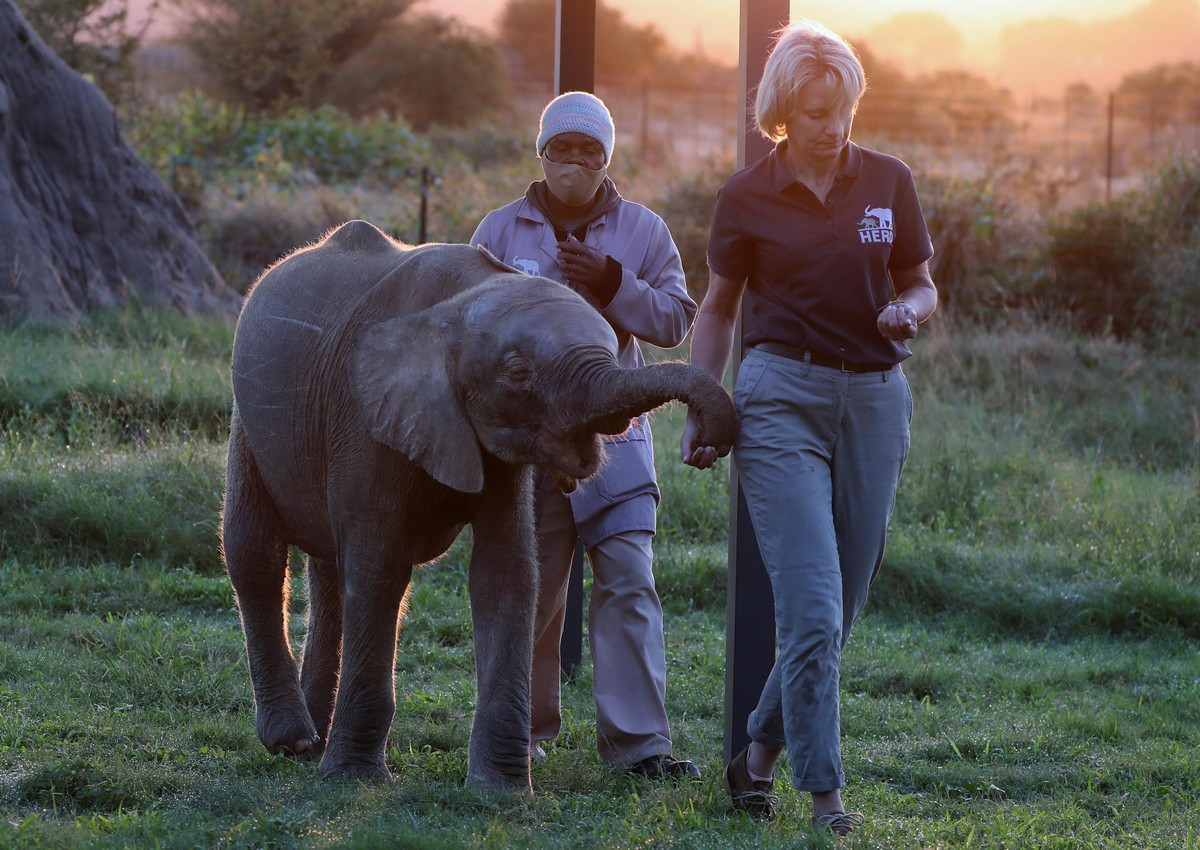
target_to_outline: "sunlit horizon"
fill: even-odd
[[[979,3],[960,0],[892,0],[877,4],[847,4],[842,0],[791,0],[792,19],[805,17],[817,20],[855,41],[861,41],[904,73],[919,73],[940,68],[963,67],[1001,85],[1012,85],[1019,91],[1060,88],[1081,75],[1054,56],[1047,56],[1043,48],[1028,48],[1038,53],[1014,63],[1002,45],[1006,31],[1035,21],[1050,33],[1041,40],[1054,44],[1056,34],[1111,28],[1121,29],[1130,16],[1147,17],[1147,6],[1156,5],[1160,10],[1188,3],[1193,21],[1200,21],[1200,0],[988,0]],[[737,62],[739,0],[603,0],[634,25],[654,25],[677,49],[695,50],[720,62]],[[954,52],[888,50],[891,45],[881,32],[899,15],[931,12],[958,31],[962,42]],[[1184,27],[1166,37],[1163,44],[1131,43],[1122,68],[1109,61],[1086,76],[1100,88],[1111,85],[1122,72],[1162,62],[1193,61],[1200,56],[1200,37],[1186,45],[1179,40],[1194,35],[1194,28]],[[415,8],[430,13],[452,15],[477,28],[492,32],[506,0],[421,0]],[[1052,79],[1039,80],[1030,65],[1043,64]],[[919,57],[919,66],[905,67],[905,59]],[[1135,27],[1130,38],[1139,38]]]
[[[792,0],[790,5],[792,18],[812,18],[845,33],[860,32],[901,13],[935,12],[957,27],[968,42],[985,42],[998,37],[1005,27],[1031,19],[1062,18],[1083,23],[1090,23],[1126,14],[1146,4],[1147,0],[989,0],[970,2],[959,0],[893,0],[877,5],[847,4],[839,0]],[[607,5],[620,11],[632,23],[654,25],[673,42],[681,46],[694,46],[698,30],[702,41],[729,56],[736,56],[739,0],[603,0]],[[494,25],[507,0],[420,0],[417,8],[453,15],[485,30]]]

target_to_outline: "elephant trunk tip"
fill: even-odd
[[[666,362],[632,369],[615,369],[594,380],[589,400],[578,424],[594,433],[617,434],[626,430],[631,419],[672,401],[681,401],[686,404],[697,422],[706,445],[712,445],[723,456],[731,450],[736,434],[736,417],[728,394],[718,381],[697,367],[681,362]]]

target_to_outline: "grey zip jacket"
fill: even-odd
[[[621,198],[617,205],[590,223],[582,241],[621,263],[621,282],[610,303],[599,311],[615,330],[619,345],[618,360],[624,368],[637,368],[645,363],[639,340],[661,348],[673,348],[683,341],[695,318],[698,306],[688,293],[679,252],[662,218],[644,206]],[[652,436],[647,416],[638,417],[624,433],[606,439],[607,460],[600,472],[569,496],[581,540],[586,548],[624,530],[656,530],[655,514],[659,495],[654,468]],[[471,238],[471,244],[485,247],[502,260],[523,272],[566,283],[557,262],[558,247],[553,226],[525,196],[487,214]],[[653,499],[634,498],[648,493]]]

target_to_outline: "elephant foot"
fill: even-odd
[[[392,780],[392,775],[383,758],[373,759],[355,759],[347,757],[340,757],[333,753],[327,751],[318,768],[318,772],[322,777],[386,782]]]
[[[266,709],[260,709],[258,713],[258,735],[267,750],[273,754],[283,754],[297,756],[319,752],[323,745],[322,741],[306,712],[272,712]]]
[[[485,796],[499,798],[522,797],[527,799],[533,797],[533,789],[528,772],[523,778],[492,773],[484,775],[469,770],[465,786]]]

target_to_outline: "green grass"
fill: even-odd
[[[564,732],[534,769],[534,799],[485,798],[463,788],[474,691],[465,540],[417,577],[397,656],[397,711],[386,756],[396,781],[385,785],[319,780],[313,763],[268,755],[255,738],[252,697],[232,592],[219,564],[216,536],[227,420],[229,328],[134,309],[70,329],[21,328],[0,334],[0,790],[0,847],[793,848],[833,846],[807,830],[807,800],[780,780],[781,818],[763,825],[732,813],[721,787],[728,466],[702,474],[675,461],[682,410],[668,407],[654,419],[662,490],[657,574],[667,616],[668,702],[678,752],[696,759],[705,773],[701,783],[663,787],[610,774],[596,755],[590,665],[564,687]],[[879,848],[1200,848],[1200,493],[1196,361],[1146,356],[1133,345],[1082,339],[1015,318],[1000,330],[934,323],[909,367],[917,404],[913,450],[901,487],[887,562],[844,660],[842,692],[847,803],[871,816],[847,846]],[[296,645],[303,641],[305,593],[296,576],[291,628]]]

